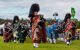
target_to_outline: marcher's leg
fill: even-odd
[[[13,32],[14,43],[15,41],[16,43],[16,32]]]
[[[57,32],[53,32],[53,42],[56,43],[57,36],[56,33]]]
[[[51,39],[50,33],[46,33],[47,35],[47,41],[51,43],[50,40],[51,42],[50,38]]]
[[[52,33],[50,33],[48,34],[49,40],[50,41],[48,42],[53,43],[53,42],[52,38],[53,40]]]
[[[34,34],[33,35],[33,46],[37,48],[38,46],[38,38],[36,33]]]
[[[16,42],[16,37],[14,37],[14,42]]]

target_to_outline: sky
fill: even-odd
[[[71,7],[74,7],[76,12],[75,19],[76,17],[79,21],[80,19],[80,0],[0,0],[0,18],[9,19],[13,19],[14,16],[17,15],[20,17],[18,18],[30,19],[28,17],[30,6],[34,3],[38,3],[40,6],[40,12],[39,13],[44,15],[45,18],[54,18],[53,14],[57,12],[59,15],[55,18],[60,19],[64,19],[64,15],[65,17],[66,13],[70,13],[71,11]]]

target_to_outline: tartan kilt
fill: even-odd
[[[5,32],[3,35],[3,39],[6,41],[7,41],[12,38],[12,33],[7,32],[9,33]]]
[[[41,35],[38,31],[37,33],[33,34],[35,33],[32,33],[32,37],[33,43],[36,39],[37,42],[40,41],[41,37]]]
[[[13,33],[13,37],[18,37],[18,31],[14,31]]]

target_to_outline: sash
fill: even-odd
[[[65,32],[66,32],[72,28],[72,23],[70,22],[66,27]]]
[[[37,26],[40,21],[40,16],[38,15],[36,16],[32,19],[32,33],[33,33]]]

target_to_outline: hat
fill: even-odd
[[[29,17],[34,17],[34,12],[39,12],[40,9],[39,4],[35,3],[33,5],[32,3],[30,10],[28,18]]]

